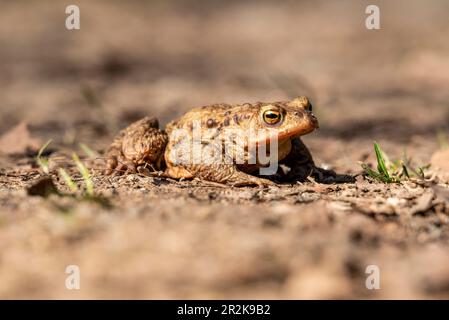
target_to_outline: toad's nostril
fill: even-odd
[[[312,114],[311,113],[311,118],[310,118],[313,125],[317,128],[319,128],[319,123],[317,118]]]
[[[294,115],[298,117],[302,117],[303,115],[303,113],[301,112],[294,112]]]
[[[313,107],[311,103],[309,102],[306,108],[306,111],[307,109],[310,113],[311,112],[313,111]]]

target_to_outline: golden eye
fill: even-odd
[[[279,123],[282,119],[282,113],[276,110],[268,110],[263,113],[263,119],[267,124],[272,125]]]

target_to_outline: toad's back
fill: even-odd
[[[167,125],[166,130],[169,134],[174,129],[180,129],[182,128],[192,130],[195,126],[201,130],[208,130],[215,129],[220,130],[227,127],[235,127],[244,128],[248,126],[253,118],[257,116],[260,106],[257,104],[244,104],[240,105],[220,104],[216,104],[194,108],[177,120],[171,122]]]

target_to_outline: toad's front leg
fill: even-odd
[[[331,170],[327,170],[320,168],[316,166],[312,157],[311,153],[299,137],[292,140],[292,149],[288,156],[283,160],[279,163],[286,165],[290,170],[283,178],[282,180],[290,182],[295,181],[302,181],[306,180],[309,176],[313,177],[317,182],[330,182],[336,177],[336,173]]]

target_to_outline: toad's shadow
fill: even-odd
[[[349,183],[355,183],[356,179],[354,175],[344,174],[339,174],[332,170],[329,170],[318,167],[313,167],[309,172],[305,173],[304,171],[299,174],[288,175],[277,174],[269,178],[279,184],[291,184],[297,182],[304,182],[312,180],[318,183],[326,184]]]
[[[327,170],[322,168],[316,167],[315,166],[314,171],[311,175],[315,180],[317,182],[325,184],[344,183],[353,183],[356,181],[355,176],[346,174],[339,174],[332,170]]]

